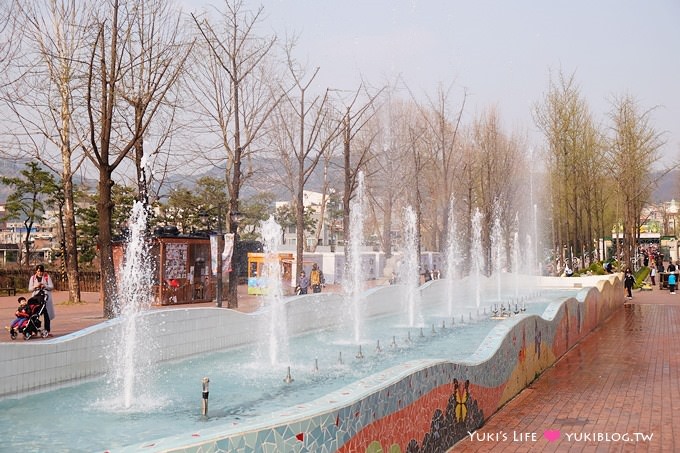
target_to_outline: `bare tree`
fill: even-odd
[[[622,219],[623,229],[623,248],[624,260],[628,266],[632,268],[632,256],[639,237],[641,215],[643,206],[648,200],[655,183],[652,173],[652,168],[659,158],[658,151],[663,144],[661,136],[651,125],[651,116],[653,109],[642,111],[636,100],[631,95],[623,95],[613,101],[610,116],[612,122],[609,146],[610,169],[623,207]]]
[[[79,113],[77,98],[82,87],[88,24],[91,18],[89,9],[74,2],[62,0],[37,1],[33,0],[19,4],[16,9],[16,19],[24,32],[23,47],[27,51],[18,64],[28,68],[8,92],[9,107],[13,112],[20,128],[25,133],[18,138],[24,150],[32,148],[35,158],[60,176],[62,205],[63,209],[59,218],[60,232],[60,246],[68,280],[70,302],[80,303],[80,292],[73,180],[73,176],[83,162],[84,154],[76,152],[85,137],[78,123]],[[51,149],[58,149],[58,154],[51,153]]]
[[[174,27],[177,22],[163,22],[163,16],[157,16],[151,21],[146,14],[156,15],[159,11],[157,0],[125,2],[110,0],[97,10],[96,27],[97,33],[92,42],[88,68],[85,101],[89,122],[89,146],[86,150],[99,175],[98,190],[99,196],[97,204],[99,232],[98,240],[100,268],[105,317],[117,316],[116,286],[112,248],[112,234],[111,229],[113,205],[112,199],[113,175],[130,152],[138,146],[156,115],[163,107],[168,93],[177,77],[182,65],[175,62],[184,58],[183,54],[177,55],[177,47],[174,42],[163,41],[163,36],[152,33],[146,34],[145,26],[152,26],[158,31],[168,27]],[[153,73],[142,77],[145,84],[138,94],[143,95],[143,100],[130,96],[128,102],[121,102],[125,95],[130,95],[129,88],[141,86],[135,81],[148,70]],[[135,123],[134,127],[128,126],[131,117]],[[129,102],[136,99],[139,105]]]
[[[401,202],[412,185],[409,179],[407,170],[410,166],[402,164],[410,158],[402,138],[406,132],[408,125],[417,120],[416,116],[417,112],[412,104],[390,99],[386,105],[381,108],[379,113],[368,126],[377,130],[379,134],[372,150],[372,157],[367,164],[367,170],[366,186],[370,212],[379,232],[381,247],[387,257],[392,256],[395,226],[397,222],[394,215],[402,206]]]
[[[133,113],[132,121],[126,123],[130,135],[140,137],[134,144],[133,159],[136,171],[139,200],[148,206],[151,176],[148,171],[153,156],[158,156],[160,149],[168,139],[171,132],[177,103],[172,89],[183,72],[185,63],[193,47],[193,42],[187,42],[180,34],[180,16],[169,2],[162,0],[144,0],[133,6],[131,12],[136,18],[130,30],[132,36],[124,42],[121,53],[126,64],[122,69],[125,75],[119,86],[121,98],[126,102]],[[151,139],[142,133],[149,127],[147,123],[147,113],[152,103],[157,103],[160,107],[154,115],[163,117],[163,121],[157,121],[151,151],[144,145]]]
[[[192,17],[206,45],[207,52],[200,54],[205,57],[200,67],[202,73],[192,90],[197,101],[197,111],[207,118],[207,122],[201,123],[215,138],[212,147],[217,153],[204,153],[216,167],[223,168],[229,199],[227,222],[236,244],[238,240],[238,224],[234,214],[238,213],[242,187],[248,175],[244,175],[242,164],[258,151],[256,144],[274,108],[281,101],[281,94],[276,93],[267,82],[271,82],[272,76],[267,74],[267,59],[276,41],[276,37],[257,37],[256,26],[262,19],[263,8],[248,12],[242,0],[225,0],[220,22],[214,25],[206,18]],[[237,278],[229,278],[227,299],[229,308],[238,308]],[[231,270],[237,269],[236,252],[232,255]]]
[[[365,127],[375,115],[377,111],[376,101],[383,89],[372,95],[366,94],[366,100],[360,104],[360,95],[364,89],[361,85],[353,95],[342,116],[342,124],[341,129],[343,150],[342,157],[344,176],[343,205],[343,229],[346,236],[351,227],[350,207],[351,201],[354,197],[357,188],[360,173],[367,170],[367,166],[373,156],[373,150],[378,130]],[[349,256],[348,241],[345,239],[345,256]]]
[[[523,157],[519,140],[509,136],[503,130],[498,112],[494,108],[490,108],[483,116],[475,121],[472,128],[474,140],[474,148],[477,155],[473,164],[476,185],[475,190],[476,194],[475,198],[477,207],[483,215],[482,228],[482,243],[489,274],[491,270],[492,257],[491,230],[497,215],[504,230],[503,235],[506,241],[504,245],[505,251],[510,249],[509,239],[515,227],[515,217],[520,208],[521,201],[522,175],[521,170],[526,167],[526,161]]]
[[[322,156],[328,152],[339,133],[342,122],[338,120],[334,113],[327,90],[321,95],[312,95],[309,101],[307,97],[320,68],[316,68],[310,76],[306,75],[305,70],[299,67],[292,57],[293,43],[289,43],[286,50],[289,74],[295,87],[287,94],[277,111],[277,123],[276,146],[283,162],[284,171],[289,173],[296,219],[296,276],[300,273],[303,267],[303,260],[305,236],[304,207],[304,191]]]
[[[431,216],[427,223],[432,230],[432,244],[435,250],[442,250],[446,242],[445,236],[448,229],[449,210],[454,193],[455,175],[461,168],[463,161],[461,157],[460,137],[463,114],[468,94],[463,89],[462,98],[460,104],[456,110],[452,112],[452,91],[451,87],[445,90],[440,84],[437,91],[435,99],[429,99],[426,105],[417,104],[426,129],[422,138],[425,144],[427,166],[430,170],[429,176],[422,181],[429,195]]]
[[[573,76],[567,77],[559,73],[557,81],[551,80],[550,88],[542,104],[538,105],[535,111],[537,124],[544,133],[548,146],[547,156],[552,212],[552,227],[554,234],[553,248],[560,265],[564,264],[561,260],[581,253],[582,248],[586,243],[583,225],[582,190],[583,164],[591,160],[586,158],[594,152],[593,131],[594,127],[587,104],[582,98]]]
[[[17,80],[21,74],[14,65],[14,61],[20,51],[23,29],[18,25],[17,18],[17,11],[22,4],[17,0],[7,0],[0,3],[0,71],[4,76],[0,83],[0,88],[10,84]]]

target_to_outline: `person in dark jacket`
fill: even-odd
[[[627,297],[628,299],[632,299],[632,290],[635,283],[635,278],[632,273],[630,269],[628,268],[625,273],[624,280],[624,286],[627,292]]]

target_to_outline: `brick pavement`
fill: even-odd
[[[68,291],[53,291],[53,300],[55,304],[56,318],[51,324],[51,333],[53,337],[59,337],[105,321],[103,314],[103,305],[99,300],[99,293],[89,292],[83,292],[81,296],[82,304],[68,304]],[[5,327],[10,325],[17,307],[17,298],[22,295],[28,298],[31,294],[25,293],[19,293],[15,296],[0,296],[0,342],[12,341]],[[261,300],[256,296],[247,295],[247,289],[244,285],[239,287],[239,311],[250,312],[258,308]],[[155,306],[151,309],[165,309],[195,307],[215,307],[214,301],[205,303],[183,304],[168,306]],[[34,337],[28,341],[42,341],[42,338]],[[16,341],[23,341],[20,336]]]
[[[672,295],[666,290],[656,288],[652,291],[635,292],[633,300],[629,301],[603,325],[572,349],[533,383],[488,420],[484,426],[448,451],[453,452],[522,452],[537,451],[560,452],[672,452],[680,450],[680,294]],[[536,440],[518,440],[521,433],[532,433]],[[546,439],[546,430],[548,434],[560,437],[551,442]],[[652,436],[650,440],[642,440],[636,433]],[[630,442],[620,441],[624,434],[630,437]]]
[[[105,321],[103,314],[103,304],[99,300],[99,293],[89,292],[83,292],[81,296],[82,304],[68,304],[68,291],[53,291],[53,300],[55,304],[56,318],[51,324],[51,333],[53,337],[59,337]],[[7,342],[12,341],[9,334],[4,327],[11,325],[17,306],[17,300],[19,296],[29,297],[30,293],[19,293],[15,296],[0,296],[0,342]],[[262,296],[247,295],[247,285],[239,285],[239,312],[252,312],[261,306]],[[166,306],[153,306],[152,309],[166,309],[196,307],[215,307],[214,301],[202,303],[182,304]],[[327,285],[323,292],[337,292],[342,290],[339,285]],[[42,338],[35,337],[28,341],[42,341]],[[19,338],[14,341],[24,341]]]

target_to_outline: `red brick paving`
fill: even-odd
[[[82,304],[67,304],[68,292],[62,291],[53,291],[53,299],[55,304],[56,318],[51,323],[51,333],[53,337],[62,336],[102,322],[106,320],[103,316],[103,305],[99,300],[99,293],[85,292],[81,294]],[[17,298],[22,295],[28,298],[30,294],[25,293],[10,297],[4,296],[0,297],[0,342],[12,341],[9,334],[4,327],[10,325],[17,307]],[[239,286],[239,311],[248,312],[253,311],[259,307],[260,303],[258,296],[250,296],[246,294],[247,290],[246,286]],[[214,301],[205,303],[183,304],[168,306],[155,306],[151,309],[165,309],[195,307],[215,307]],[[28,341],[43,341],[42,339],[35,337]],[[16,341],[23,341],[20,336]]]
[[[106,320],[103,316],[103,304],[99,300],[99,293],[89,292],[83,292],[81,296],[82,304],[68,304],[68,291],[53,291],[53,299],[55,304],[56,316],[55,320],[51,322],[51,333],[53,337],[59,337],[102,322]],[[9,326],[14,318],[14,314],[17,307],[17,300],[19,296],[31,297],[29,293],[20,293],[15,296],[0,296],[0,342],[12,341],[8,332],[4,328]],[[239,285],[239,306],[238,311],[245,312],[251,312],[259,308],[262,300],[261,296],[247,295],[247,285]],[[204,303],[182,304],[167,306],[155,306],[151,309],[168,309],[194,307],[215,307],[214,301]],[[339,285],[326,285],[324,292],[338,292],[342,290]],[[35,337],[28,341],[42,341],[42,339]]]
[[[520,452],[537,451],[560,452],[669,452],[680,451],[680,296],[656,288],[652,291],[639,292],[604,324],[571,350],[527,388],[494,415],[471,437],[461,441],[449,452]],[[520,433],[535,433],[536,441],[512,441]],[[550,443],[544,436],[546,430],[559,430],[560,438]],[[652,436],[652,440],[633,440],[636,433]],[[631,439],[628,443],[618,439],[626,433]],[[482,440],[494,435],[502,440]],[[677,432],[679,441],[674,441]]]

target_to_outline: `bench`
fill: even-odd
[[[0,287],[0,293],[7,293],[7,296],[15,296],[16,294],[16,288],[11,286],[2,286],[4,287]]]
[[[15,287],[13,279],[3,279],[0,283],[0,294],[3,293],[7,293],[7,296],[15,296],[16,294],[16,287]]]

